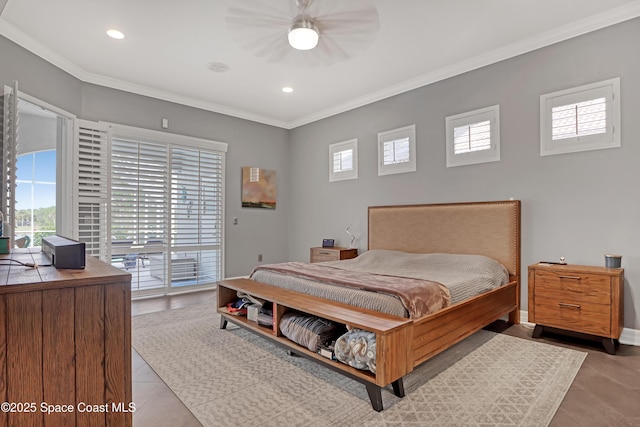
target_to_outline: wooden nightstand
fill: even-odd
[[[342,247],[312,247],[310,250],[310,262],[312,263],[328,261],[333,261],[354,258],[358,256],[358,248],[350,249]]]
[[[578,332],[602,337],[602,344],[608,353],[615,354],[615,349],[623,328],[624,269],[618,268],[607,268],[603,267],[538,263],[528,267],[528,321],[536,324],[533,334],[534,338],[540,337],[545,326]]]

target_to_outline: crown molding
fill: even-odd
[[[635,18],[640,16],[640,0],[614,9],[503,47],[397,84],[318,112],[289,121],[264,116],[195,98],[181,95],[171,92],[87,72],[63,56],[55,52],[21,31],[0,17],[0,34],[73,76],[84,82],[112,88],[159,99],[234,117],[282,128],[289,130],[301,126],[437,82],[457,75],[495,63],[547,46]]]
[[[63,56],[31,37],[0,17],[0,34],[41,58],[83,82],[120,90],[200,109],[286,129],[288,125],[283,121],[255,114],[191,97],[184,96],[179,94],[129,82],[88,72]]]
[[[176,93],[157,89],[150,87],[95,74],[85,72],[80,80],[84,82],[120,90],[175,103],[229,116],[273,126],[288,129],[288,124],[280,120],[255,114],[241,110],[195,98],[181,95]]]

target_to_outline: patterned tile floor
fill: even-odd
[[[588,356],[551,423],[551,427],[575,425],[586,426],[640,426],[640,406],[638,402],[640,395],[640,347],[621,345],[616,356],[608,355],[597,343],[581,339],[545,333],[540,340],[549,344],[563,346],[588,352]],[[199,422],[135,351],[133,351],[133,396],[137,409],[133,416],[134,427],[193,427],[200,426]],[[141,314],[177,308],[202,302],[209,302],[215,305],[215,291],[210,291],[132,301],[132,315]],[[510,326],[502,322],[495,322],[488,329],[531,340],[531,328],[524,325]]]

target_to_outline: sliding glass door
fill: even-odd
[[[124,126],[77,120],[75,153],[78,166],[75,182],[77,197],[75,207],[76,236],[85,243],[88,253],[132,274],[133,295],[168,293],[213,286],[223,277],[223,254],[224,170],[227,145],[218,142]]]
[[[111,254],[111,264],[133,273],[133,290],[146,293],[211,285],[220,279],[222,266],[223,153],[204,148],[152,142],[153,141],[113,136],[111,140],[111,198],[110,202]]]

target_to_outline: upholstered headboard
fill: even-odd
[[[396,250],[414,253],[447,253],[480,254],[493,258],[505,266],[511,275],[520,277],[520,201],[499,201],[495,202],[476,202],[462,203],[369,207],[368,216],[368,249],[383,249]]]

